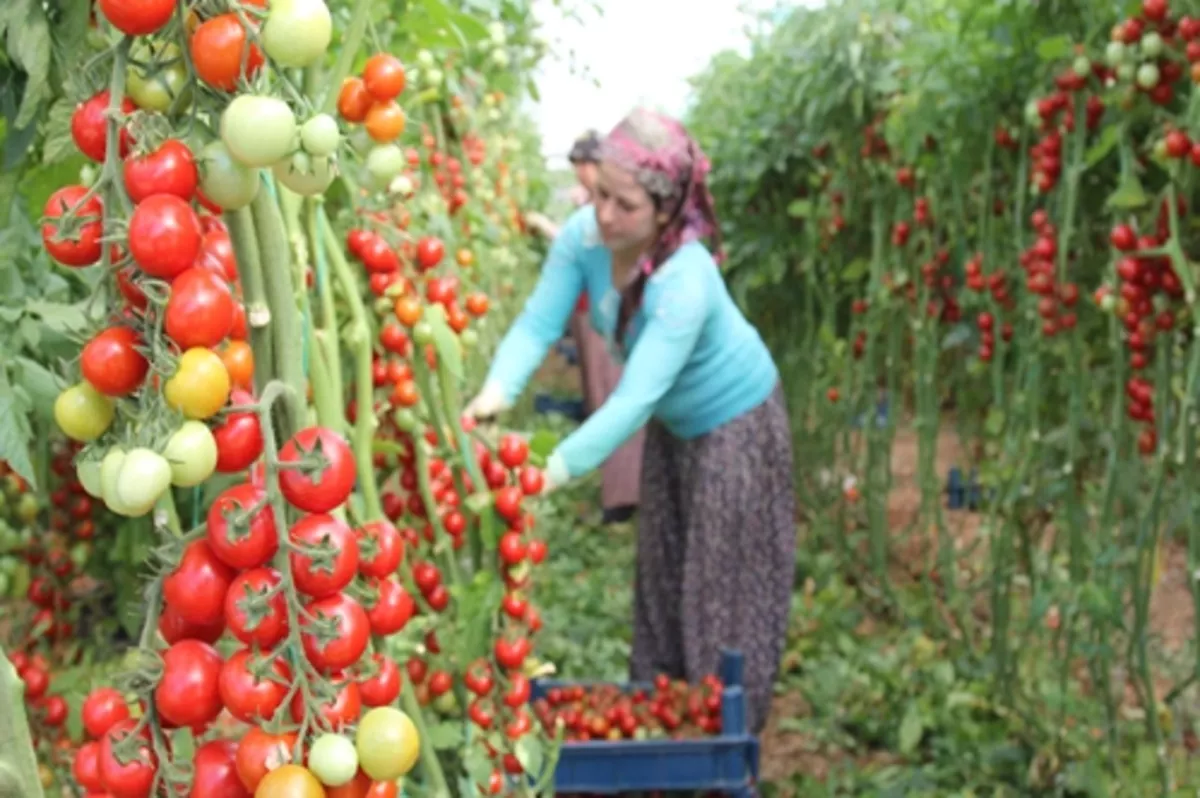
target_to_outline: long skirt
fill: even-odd
[[[642,477],[643,504],[639,511],[631,679],[647,682],[659,673],[695,681],[718,670],[721,648],[733,648],[743,652],[748,725],[755,734],[764,727],[785,642],[792,593],[797,536],[791,436],[783,391],[778,387],[767,402],[707,434],[692,440],[677,439],[656,421],[647,426]]]
[[[615,389],[621,377],[622,369],[612,358],[606,346],[604,338],[594,330],[588,319],[587,312],[573,313],[570,322],[570,329],[578,350],[585,408],[588,414],[597,410]],[[642,468],[642,452],[645,435],[644,430],[640,430],[607,458],[601,469],[602,485],[601,501],[603,509],[610,510],[637,506],[639,502],[639,487]]]

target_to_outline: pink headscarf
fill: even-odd
[[[642,260],[632,282],[622,293],[617,325],[617,340],[621,341],[629,321],[641,300],[648,277],[685,243],[710,237],[714,240],[716,261],[721,262],[719,229],[712,196],[707,184],[710,163],[699,146],[678,120],[645,108],[637,108],[618,124],[600,144],[600,159],[632,172],[640,184],[671,217],[652,251]]]

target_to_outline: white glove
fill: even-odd
[[[494,382],[488,382],[483,387],[478,395],[470,401],[464,410],[464,416],[478,420],[491,418],[510,408],[511,404],[507,399],[503,387]]]
[[[564,460],[558,452],[554,452],[548,457],[543,474],[543,487],[540,495],[544,496],[570,481],[570,475]]]

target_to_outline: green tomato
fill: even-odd
[[[144,515],[149,512],[162,495],[170,488],[172,476],[171,466],[165,457],[150,449],[141,446],[128,451],[123,460],[116,481],[116,499],[120,508],[126,510],[126,514],[134,517]],[[121,512],[114,507],[114,511]]]
[[[1150,31],[1143,34],[1140,44],[1141,55],[1153,59],[1158,57],[1162,54],[1164,47],[1164,43],[1162,37],[1156,32]]]
[[[37,518],[40,508],[37,498],[29,493],[25,493],[18,501],[15,510],[18,519],[28,525],[32,524]]]
[[[414,723],[403,711],[392,707],[379,707],[371,710],[362,717],[356,731],[356,746],[360,765],[367,776],[378,781],[392,781],[405,775],[412,769],[418,759],[421,741]]]
[[[103,494],[101,478],[101,462],[97,460],[87,460],[78,464],[77,469],[77,476],[83,489],[91,496],[95,498],[101,498]]]
[[[102,394],[84,380],[59,394],[54,405],[54,417],[61,430],[70,438],[79,442],[90,442],[101,436],[110,426],[115,416],[115,405],[112,399]]]
[[[276,63],[287,67],[304,68],[318,62],[327,51],[332,39],[332,17],[324,0],[273,0],[261,34],[264,51]]]
[[[157,46],[148,44],[148,40],[139,38],[131,50],[131,58],[145,66],[139,66],[131,63],[126,69],[126,94],[140,109],[162,113],[167,112],[179,97],[177,111],[183,111],[190,105],[191,93],[186,66],[179,49],[176,45]]]
[[[201,155],[201,173],[200,188],[211,201],[228,211],[241,209],[249,205],[256,197],[261,185],[260,171],[246,167],[234,159],[223,142],[213,141],[203,148]]]
[[[433,342],[433,334],[432,327],[426,320],[421,320],[414,325],[412,338],[415,343],[422,346]]]
[[[322,113],[313,117],[303,124],[300,129],[301,142],[305,151],[314,156],[331,156],[336,152],[340,143],[341,135],[336,121],[332,116]]]
[[[246,167],[269,167],[282,160],[296,149],[298,141],[298,128],[294,114],[286,102],[275,97],[251,95],[240,95],[227,106],[221,118],[221,138],[231,155]]]
[[[421,49],[417,55],[417,63],[420,67],[425,69],[432,68],[436,62],[432,52],[426,49]]]
[[[273,173],[280,183],[299,195],[306,196],[315,196],[325,193],[338,174],[336,159],[325,157],[312,158],[306,152],[296,152],[290,160],[281,162],[273,167]]]
[[[354,743],[341,734],[325,733],[315,740],[309,753],[307,763],[309,769],[321,783],[329,787],[339,787],[350,783],[356,776],[358,769],[358,754]]]
[[[398,428],[402,431],[411,433],[416,429],[418,422],[417,416],[411,408],[401,408],[393,412],[393,420]]]
[[[469,349],[474,348],[478,343],[478,334],[476,330],[469,328],[462,331],[459,336],[459,339],[463,347]]]
[[[117,499],[118,492],[117,488],[121,467],[126,456],[125,451],[118,447],[113,447],[105,455],[101,462],[101,486],[102,490],[101,497],[110,508]]]
[[[366,169],[370,182],[378,191],[387,187],[395,177],[403,171],[407,163],[403,152],[395,143],[372,148],[366,157]]]
[[[424,72],[423,75],[426,86],[433,87],[440,86],[444,80],[444,73],[442,70],[434,68]]]
[[[1135,65],[1131,63],[1121,63],[1116,67],[1115,72],[1118,79],[1122,82],[1128,83],[1134,81],[1137,74],[1137,70]]]
[[[1111,41],[1106,45],[1105,56],[1105,61],[1111,67],[1116,67],[1124,62],[1127,56],[1127,51],[1125,45],[1121,42],[1115,41]]]
[[[1080,55],[1074,60],[1072,68],[1077,77],[1086,78],[1090,76],[1092,67],[1090,61],[1086,56]]]
[[[1154,88],[1160,82],[1160,71],[1155,63],[1143,63],[1137,70],[1136,77],[1137,83],[1142,89],[1149,90]]]
[[[169,464],[171,472],[171,484],[177,487],[193,487],[207,480],[215,471],[218,458],[218,448],[213,434],[204,423],[194,420],[184,422],[176,432],[168,439],[162,454]]]

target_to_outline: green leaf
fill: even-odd
[[[558,445],[560,440],[559,436],[550,430],[544,429],[538,429],[530,439],[528,443],[531,453],[543,458],[549,457]]]
[[[812,211],[811,201],[802,199],[796,199],[789,203],[787,207],[787,214],[794,218],[804,218],[810,215]]]
[[[1131,170],[1126,170],[1122,175],[1121,180],[1117,188],[1106,200],[1106,208],[1113,210],[1134,210],[1145,206],[1150,201],[1138,177]]]
[[[486,608],[495,606],[503,599],[504,587],[493,572],[484,570],[476,573],[470,582],[451,590],[456,600],[456,608],[465,624],[459,646],[460,661],[470,662],[488,654],[492,633],[492,615]]]
[[[0,460],[6,461],[14,471],[35,488],[37,484],[31,459],[29,445],[33,438],[33,433],[28,417],[29,407],[25,404],[9,382],[6,372],[0,369]]]
[[[16,128],[22,128],[34,121],[40,104],[50,94],[51,40],[49,26],[41,0],[7,0],[7,54],[26,74],[25,91],[16,118],[12,123]]]
[[[53,420],[53,405],[60,391],[58,382],[52,372],[37,362],[24,357],[17,357],[15,361],[16,367],[15,379],[24,389],[30,398],[34,412],[47,421]]]
[[[989,437],[996,437],[1003,431],[1005,424],[1006,418],[1003,411],[993,407],[988,412],[984,425],[984,429]]]
[[[446,721],[438,723],[429,726],[426,740],[437,750],[453,750],[461,748],[463,744],[462,724]]]
[[[1090,167],[1100,162],[1116,147],[1120,140],[1120,127],[1113,125],[1105,127],[1099,138],[1087,151],[1085,157],[1086,166]]]
[[[1065,35],[1061,35],[1041,40],[1037,47],[1037,53],[1042,60],[1049,61],[1057,60],[1065,58],[1070,55],[1072,48],[1072,41],[1070,37]]]
[[[925,720],[917,702],[913,701],[909,703],[899,729],[899,750],[904,754],[911,754],[915,751],[923,736],[925,727]]]
[[[67,159],[77,152],[71,133],[71,120],[74,108],[70,100],[63,98],[52,105],[47,115],[46,126],[48,134],[43,146],[42,164],[53,164]]]
[[[544,764],[544,743],[534,735],[526,734],[518,740],[515,749],[515,754],[525,773],[532,774],[540,774]]]
[[[849,283],[857,282],[866,276],[870,265],[868,259],[859,257],[855,259],[842,270],[842,281]]]
[[[61,334],[80,333],[88,327],[88,318],[85,314],[87,305],[86,301],[69,304],[32,300],[27,303],[26,309],[29,314],[39,317],[44,325],[51,330]]]

